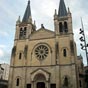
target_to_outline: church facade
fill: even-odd
[[[69,9],[67,10],[65,5],[64,0],[60,0],[58,14],[55,9],[54,20],[54,31],[49,30],[44,27],[42,23],[40,30],[36,30],[36,26],[35,23],[32,22],[31,10],[30,5],[30,1],[28,1],[28,4],[22,21],[20,21],[20,17],[17,21],[16,24],[16,30],[14,44],[12,51],[10,67],[9,80],[9,84],[8,82],[9,88],[79,88],[78,78],[77,67],[77,55],[76,44],[75,44],[73,31],[72,24],[72,17],[71,13]]]

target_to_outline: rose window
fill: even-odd
[[[38,59],[42,60],[46,58],[49,52],[48,47],[44,45],[42,45],[38,46],[35,50],[35,54]]]

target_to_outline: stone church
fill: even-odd
[[[19,18],[16,23],[16,30],[13,48],[12,51],[10,67],[9,81],[8,86],[9,84],[9,88],[79,88],[77,68],[77,54],[76,45],[74,39],[74,35],[72,25],[72,15],[69,8],[68,9],[67,11],[64,0],[60,0],[58,12],[55,10],[54,19],[54,31],[50,30],[45,28],[43,24],[41,24],[41,28],[37,30],[36,31],[36,27],[35,23],[32,22],[32,17],[31,12],[30,1],[28,1],[28,4],[24,15],[22,21],[21,21],[19,16]],[[59,0],[58,1],[59,3]]]

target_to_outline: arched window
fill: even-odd
[[[24,29],[20,28],[20,32],[19,37],[21,38],[23,35],[23,30]]]
[[[64,86],[68,87],[68,78],[66,76],[64,79]]]
[[[22,57],[22,53],[19,53],[19,59],[23,58]]]
[[[63,51],[63,56],[66,57],[67,56],[67,52],[65,48]]]
[[[79,81],[80,87],[82,87],[82,83],[80,79]]]
[[[19,86],[19,81],[20,81],[18,77],[16,81],[16,86]]]
[[[64,22],[64,26],[65,32],[68,32],[68,27],[67,22]]]
[[[26,36],[27,27],[25,27],[24,30],[24,36]]]
[[[26,38],[27,27],[23,27],[25,28],[20,28],[20,32],[19,37],[21,39]]]
[[[63,26],[61,21],[59,24],[59,31],[62,32],[63,32]]]

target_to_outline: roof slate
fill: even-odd
[[[64,1],[65,0],[60,0],[59,8],[58,15],[60,17],[67,16],[67,12],[66,7]]]
[[[28,22],[28,20],[31,15],[31,11],[30,4],[30,0],[28,2],[28,3],[24,16],[22,22]]]

